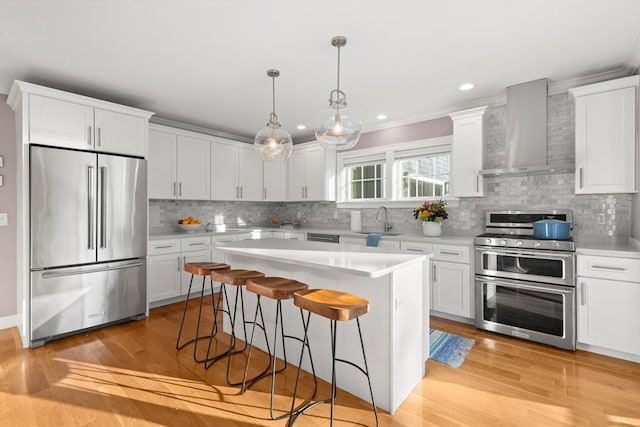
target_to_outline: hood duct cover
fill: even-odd
[[[507,159],[505,168],[484,170],[479,173],[484,176],[545,174],[563,172],[573,169],[573,165],[562,165],[550,166],[547,162],[547,79],[541,79],[507,87],[507,130],[506,151]]]

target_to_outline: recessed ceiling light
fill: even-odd
[[[474,88],[475,85],[472,83],[462,83],[464,84],[460,85],[458,89],[461,91],[466,91],[471,89]]]
[[[387,118],[388,117],[384,114],[379,114],[378,116],[377,114],[377,119],[379,120],[383,120]]]
[[[299,130],[305,130],[306,128],[306,126],[302,124],[300,124],[295,127]]]

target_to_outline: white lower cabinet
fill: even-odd
[[[179,296],[181,292],[181,277],[182,271],[181,264],[180,243],[180,239],[168,239],[166,240],[157,240],[149,242],[148,246],[147,269],[148,297],[148,302],[150,303]]]
[[[346,245],[350,244],[352,245],[367,246],[367,238],[340,237],[339,244]],[[400,249],[401,245],[401,242],[393,240],[387,240],[381,239],[378,243],[377,247],[380,247],[392,249]]]
[[[640,362],[640,309],[640,259],[635,259],[595,256],[585,256],[577,255],[577,339],[578,345],[582,344],[598,347],[598,349],[588,348],[597,352],[611,355],[607,350],[624,353],[627,355],[613,355]]]
[[[285,239],[300,240],[306,240],[306,234],[304,233],[293,232],[287,231],[273,231],[272,233],[272,237],[275,238]]]

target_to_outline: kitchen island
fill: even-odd
[[[370,312],[360,318],[376,405],[393,413],[424,376],[428,350],[429,310],[428,289],[424,289],[425,275],[429,273],[428,260],[431,255],[405,253],[393,250],[326,243],[275,239],[233,241],[218,248],[225,252],[225,261],[233,267],[260,271],[269,276],[279,276],[294,279],[308,284],[310,288],[329,288],[352,293],[367,299],[370,304]],[[330,321],[312,315],[309,333],[309,339],[317,375],[326,381],[331,382]],[[355,322],[340,322],[338,329],[337,356],[362,364],[360,345]],[[351,366],[336,364],[338,387],[366,400],[370,400],[366,379]],[[303,333],[299,310],[291,300],[282,304],[286,334],[302,337]],[[263,297],[263,309],[270,341],[274,326],[275,302]],[[301,346],[297,341],[287,340],[287,355],[289,363],[297,364]],[[256,297],[248,293],[244,306],[248,321],[253,319]],[[264,338],[257,331],[253,343],[261,349],[266,350]],[[242,337],[240,326],[236,324],[236,336]],[[310,367],[306,359],[302,368],[310,372]],[[229,321],[225,318],[225,330],[229,330]],[[231,299],[236,289],[229,287]]]

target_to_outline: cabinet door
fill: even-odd
[[[263,162],[250,144],[242,144],[247,146],[238,147],[238,181],[240,189],[240,199],[244,201],[259,201],[263,200]]]
[[[432,297],[431,301],[433,310],[469,318],[474,317],[471,308],[471,286],[469,265],[438,261],[433,261],[432,282]]]
[[[29,98],[29,141],[34,144],[39,144],[87,150],[94,148],[94,130],[93,126],[94,120],[94,112],[93,108],[70,102],[57,100],[31,94]]]
[[[482,115],[478,116],[454,120],[451,168],[451,192],[453,196],[460,197],[478,197],[484,195],[482,178],[478,173],[482,169],[483,155],[483,130]]]
[[[263,176],[264,188],[263,197],[265,201],[285,201],[287,196],[287,162],[269,162],[265,161],[263,164]]]
[[[292,154],[288,161],[288,172],[287,199],[290,201],[295,201],[304,200],[307,175],[307,156],[305,150],[293,150]]]
[[[149,302],[159,301],[165,299],[179,296],[181,292],[181,258],[179,252],[172,254],[152,256],[147,257],[147,268],[148,298]]]
[[[623,352],[640,355],[640,311],[638,307],[640,303],[640,283],[624,282],[590,278],[578,277],[577,316],[577,341],[583,343]]]
[[[148,174],[148,197],[151,199],[175,199],[177,194],[176,161],[176,135],[151,129],[149,132],[149,149],[147,166]]]
[[[211,142],[207,140],[178,135],[176,144],[177,170],[177,190],[179,199],[192,200],[210,200],[211,170],[210,164],[211,160],[210,150],[211,148]]]
[[[239,187],[237,181],[237,148],[230,144],[213,142],[211,146],[211,200],[235,200],[239,198]]]
[[[98,109],[95,109],[95,149],[103,152],[123,154],[145,157],[147,153],[146,132],[147,132],[148,122],[143,118],[115,112]]]
[[[326,200],[325,191],[326,182],[325,177],[325,149],[319,146],[306,149],[306,179],[305,200]]]
[[[630,87],[591,95],[576,97],[576,175],[575,194],[583,194],[631,193],[636,191],[636,176],[635,172],[636,152],[636,87]]]
[[[212,262],[212,255],[211,250],[207,250],[203,250],[190,252],[186,252],[182,253],[182,265],[189,262]],[[181,294],[185,295],[188,293],[191,280],[192,274],[184,271],[182,267],[181,280]],[[203,283],[203,276],[194,276],[191,288],[191,297],[197,296],[201,292]],[[210,278],[205,278],[205,285],[208,288]]]

